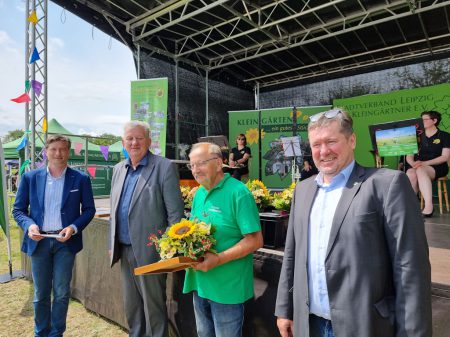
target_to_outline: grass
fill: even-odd
[[[8,283],[0,284],[0,337],[34,337],[33,328],[34,326],[32,302],[33,298],[33,287],[32,283],[24,279],[18,279]],[[85,309],[82,304],[74,300],[70,300],[67,322],[67,329],[64,336],[69,337],[124,337],[129,335],[122,328],[96,314]],[[13,269],[17,270],[21,269],[20,239],[19,238],[20,230],[13,220],[11,220],[10,231]],[[0,228],[0,274],[9,273],[6,238],[2,230]]]

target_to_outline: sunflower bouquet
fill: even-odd
[[[214,233],[215,227],[204,222],[196,222],[191,220],[183,219],[181,221],[170,226],[159,238],[154,234],[149,236],[149,246],[154,245],[160,255],[162,260],[170,259],[170,258],[182,256],[188,257],[194,260],[197,260],[209,251],[214,252],[213,247],[215,245],[216,241],[212,234]]]
[[[289,187],[281,192],[277,193],[274,193],[271,204],[275,209],[285,211],[289,211],[291,206],[291,202],[293,197],[294,187],[295,189],[296,184],[294,181]]]
[[[189,186],[180,186],[180,188],[182,196],[184,203],[184,208],[186,209],[190,209],[192,208],[192,204],[193,198],[198,188],[198,186],[192,188]]]
[[[270,203],[271,199],[271,197],[268,190],[264,184],[264,183],[259,180],[249,180],[246,184],[247,187],[251,192],[260,211],[261,210],[265,209]]]

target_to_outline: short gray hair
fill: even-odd
[[[124,128],[124,132],[128,129],[132,129],[138,127],[140,127],[144,129],[146,137],[149,138],[150,138],[150,127],[148,123],[143,121],[129,121],[125,123]]]
[[[341,111],[332,117],[327,117],[326,113],[329,111],[322,112],[319,118],[315,121],[310,120],[308,127],[308,132],[309,132],[318,128],[324,127],[329,125],[335,121],[339,122],[340,128],[340,132],[345,135],[349,137],[354,133],[353,126],[353,121],[351,117],[347,112],[342,109],[337,109]]]
[[[210,154],[215,154],[220,158],[222,158],[222,152],[219,146],[213,143],[207,142],[201,142],[194,144],[191,149],[191,152],[198,148],[202,147],[207,146],[208,152]]]

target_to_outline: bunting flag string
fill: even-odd
[[[96,167],[90,166],[89,167],[88,165],[87,170],[91,177],[95,179],[96,175]]]
[[[46,133],[48,128],[47,118],[44,116],[42,125],[42,129],[44,133]]]
[[[23,134],[21,142],[19,144],[16,148],[17,153],[18,152],[24,148],[25,148],[26,145],[28,141],[28,139],[25,134],[24,136]]]
[[[27,20],[31,23],[35,24],[36,25],[38,21],[38,20],[37,16],[36,11],[32,11],[31,15],[29,16]]]
[[[15,98],[11,99],[11,101],[18,103],[23,103],[30,102],[31,100],[28,94],[29,93],[25,93]]]
[[[100,150],[106,162],[108,160],[109,152],[109,146],[105,145],[100,145]]]
[[[80,155],[81,153],[82,147],[83,149],[83,144],[78,142],[74,143],[74,149],[75,155]]]
[[[42,83],[36,80],[31,80],[31,87],[32,87],[35,94],[38,98],[40,96],[42,89]]]
[[[122,148],[122,152],[126,160],[127,159],[129,158],[129,155],[125,148]]]
[[[22,174],[28,164],[29,165],[31,162],[31,160],[27,159],[28,160],[24,161],[19,170],[19,175],[23,175]]]
[[[28,93],[29,92],[31,87],[30,85],[30,81],[28,80],[26,80],[25,83],[25,91]]]
[[[31,56],[29,63],[31,64],[36,61],[41,59],[40,58],[39,53],[36,47],[35,47]]]

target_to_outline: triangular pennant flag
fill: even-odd
[[[75,148],[74,149],[75,155],[80,155],[81,153],[82,147],[83,149],[83,144],[78,142],[74,143],[74,145]]]
[[[40,96],[42,89],[42,83],[36,80],[32,80],[31,83],[31,87],[32,87],[35,94],[38,98]]]
[[[39,51],[38,53],[36,46],[33,51],[32,55],[29,62],[31,64],[36,61],[39,60],[40,60]]]
[[[25,93],[15,98],[14,98],[10,100],[17,103],[21,103],[30,102],[31,100],[28,94],[29,93]]]
[[[48,128],[47,119],[46,117],[43,118],[42,129],[44,133],[46,133]]]
[[[27,165],[29,165],[31,161],[29,159],[25,161],[24,161],[20,168],[19,173],[19,175],[21,175],[25,169]]]
[[[29,16],[27,20],[32,23],[35,24],[38,22],[38,17],[37,19],[36,11],[33,11],[30,16]]]
[[[30,89],[30,82],[31,81],[27,80],[25,82],[25,91],[28,93]]]
[[[87,170],[89,174],[90,174],[92,178],[95,178],[96,174],[96,167],[87,167]]]
[[[122,152],[126,160],[127,159],[129,158],[129,155],[125,148],[122,148]]]
[[[22,138],[22,139],[19,145],[16,147],[16,151],[18,152],[23,149],[26,145],[28,141],[27,137],[24,135]]]
[[[100,145],[100,150],[106,162],[108,160],[109,150],[109,146],[104,145]]]

